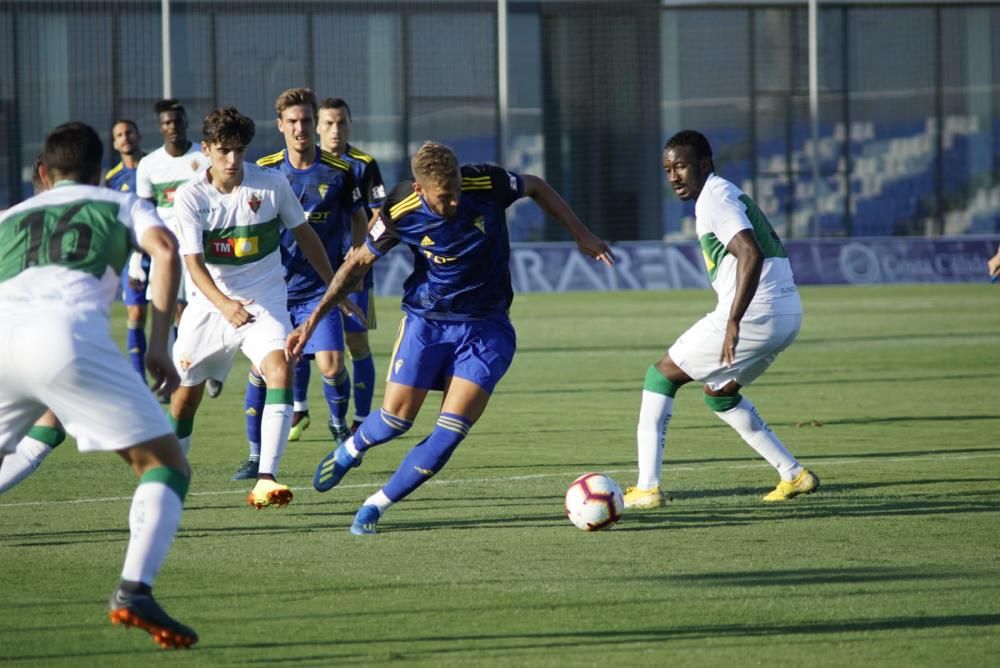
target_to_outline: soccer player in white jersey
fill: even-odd
[[[212,166],[177,191],[175,202],[181,254],[197,290],[183,313],[173,354],[182,379],[171,400],[171,413],[181,445],[189,449],[194,419],[207,378],[224,379],[240,349],[264,375],[267,391],[261,426],[261,452],[256,484],[247,497],[250,505],[259,508],[290,503],[293,495],[287,486],[274,480],[287,440],[292,413],[292,365],[284,355],[284,340],[291,330],[284,273],[278,246],[282,228],[289,229],[319,276],[328,284],[334,272],[321,242],[310,225],[305,225],[305,211],[284,176],[243,161],[255,131],[254,122],[231,107],[213,110],[204,120],[202,148]]]
[[[187,135],[188,121],[185,109],[178,99],[169,98],[157,101],[154,105],[159,129],[164,141],[162,146],[143,158],[138,167],[136,177],[136,194],[140,197],[152,201],[157,208],[157,212],[168,227],[176,234],[174,199],[176,191],[196,174],[200,173],[208,167],[208,159],[197,144],[189,140]],[[182,278],[178,301],[178,321],[185,306],[192,298],[194,286],[187,276],[186,269],[182,266]],[[221,391],[221,384],[215,379],[210,379],[208,390],[210,396],[217,396]]]
[[[663,495],[659,488],[664,444],[677,388],[695,379],[704,385],[704,401],[780,474],[780,483],[762,499],[767,502],[782,501],[817,490],[820,479],[798,462],[764,422],[754,405],[739,392],[759,377],[794,340],[802,323],[802,307],[785,250],[766,217],[747,194],[715,173],[711,145],[701,133],[689,130],[676,133],[664,146],[663,163],[668,182],[681,200],[696,200],[696,230],[713,287],[718,295],[717,307],[680,336],[660,361],[647,369],[637,430],[639,474],[637,484],[625,491],[626,508],[651,508],[663,505]]]
[[[152,323],[146,362],[158,393],[171,392],[179,380],[167,352],[167,339],[180,272],[175,240],[149,205],[132,195],[98,187],[103,146],[94,129],[80,123],[67,123],[55,129],[45,138],[40,178],[51,188],[0,215],[0,325],[6,345],[0,349],[0,465],[47,406],[57,415],[82,452],[119,452],[139,478],[129,517],[131,533],[120,582],[109,602],[111,622],[144,628],[164,648],[191,646],[198,635],[166,614],[152,596],[152,582],[169,551],[180,517],[191,474],[178,440],[151,393],[109,337],[109,313],[129,251],[139,248],[157,260],[161,269],[152,278]],[[42,348],[44,355],[24,354]]]
[[[35,471],[52,451],[65,440],[65,431],[51,410],[46,410],[30,429],[17,446],[15,451],[2,458],[0,462],[0,494],[12,489]],[[49,188],[42,182],[40,173],[42,156],[38,155],[33,163],[32,182],[35,196]]]

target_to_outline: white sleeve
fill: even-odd
[[[711,196],[699,198],[696,207],[696,217],[707,221],[711,231],[723,246],[727,246],[734,236],[743,230],[753,228],[746,214],[746,207],[736,196],[732,190],[726,189],[719,192],[704,193]]]
[[[136,173],[136,188],[135,193],[139,198],[146,199],[150,199],[154,197],[154,193],[149,175],[148,164],[144,165],[143,161],[140,161]]]
[[[128,222],[126,224],[132,229],[134,236],[133,241],[134,247],[139,248],[138,240],[142,239],[145,232],[152,227],[164,227],[164,224],[157,214],[155,208],[149,201],[132,196],[130,196],[130,204],[127,209]]]
[[[175,213],[174,221],[175,231],[178,237],[178,250],[180,255],[192,255],[204,253],[203,240],[203,232],[197,211],[198,209],[195,199],[194,189],[185,185],[176,191],[173,208]]]
[[[290,230],[304,223],[306,218],[306,215],[301,203],[292,190],[290,185],[286,178],[282,176],[276,192],[279,215],[285,227]]]

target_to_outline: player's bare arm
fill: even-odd
[[[254,321],[254,317],[243,308],[253,300],[233,300],[226,296],[217,286],[209,273],[203,254],[199,253],[184,256],[185,267],[198,290],[222,313],[231,326],[237,328]]]
[[[179,385],[179,378],[168,351],[167,341],[173,322],[181,271],[176,238],[166,227],[151,227],[146,230],[138,241],[140,248],[157,263],[158,270],[150,278],[152,322],[148,346],[144,362],[153,380],[153,391],[162,396],[168,396]]]
[[[997,253],[988,260],[988,268],[989,274],[993,279],[994,281],[1000,278],[1000,248],[998,248]]]
[[[601,262],[610,267],[614,264],[615,258],[607,242],[592,233],[586,225],[580,221],[573,210],[553,188],[545,181],[538,177],[527,174],[523,176],[525,194],[533,199],[547,214],[560,222],[572,235],[582,253]]]
[[[367,244],[353,250],[335,274],[320,302],[304,324],[294,330],[289,336],[286,342],[286,355],[290,358],[298,357],[318,323],[331,308],[343,302],[353,286],[370,268],[378,258],[367,246]],[[357,309],[356,313],[364,324],[367,324],[363,312]]]
[[[720,362],[724,362],[727,366],[731,366],[735,357],[735,349],[739,340],[740,323],[757,290],[764,260],[763,254],[751,230],[744,230],[733,236],[726,248],[737,260],[736,275],[736,289],[727,325],[727,329],[720,355]]]
[[[351,215],[351,226],[352,250],[359,248],[364,245],[365,240],[369,227],[369,221],[365,215],[364,207],[360,207]],[[359,279],[358,283],[353,286],[352,292],[357,292],[364,289],[363,280]],[[377,217],[377,210],[372,217],[372,225]]]

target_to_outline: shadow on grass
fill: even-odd
[[[870,638],[873,633],[991,627],[1000,626],[1000,614],[967,614],[959,615],[877,617],[834,621],[752,624],[705,624],[651,627],[643,629],[618,629],[612,634],[598,633],[592,628],[541,631],[401,636],[388,633],[379,637],[340,635],[334,644],[329,639],[244,642],[229,644],[214,644],[204,639],[191,657],[210,661],[216,651],[224,651],[231,662],[233,649],[241,653],[240,662],[246,664],[272,664],[314,662],[324,665],[337,661],[433,660],[437,658],[470,654],[470,660],[484,652],[499,653],[510,652],[567,650],[575,652],[592,648],[610,648],[640,644],[658,645],[671,642],[795,636],[819,638],[847,634],[864,634]],[[107,651],[60,652],[6,656],[11,661],[46,661],[135,655],[137,650],[130,648]],[[318,654],[281,657],[266,655],[261,651],[273,649],[288,653],[312,647]],[[524,659],[524,654],[507,657]]]

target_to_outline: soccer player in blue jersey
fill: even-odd
[[[343,237],[352,227],[356,245],[362,244],[367,225],[362,197],[349,164],[320,149],[315,143],[317,102],[313,91],[303,88],[285,90],[276,100],[277,125],[285,140],[286,149],[258,160],[258,166],[279,171],[286,177],[303,206],[310,226],[319,235],[333,267],[338,267],[343,255]],[[344,363],[343,325],[340,310],[332,310],[323,320],[316,336],[304,352],[315,359],[323,380],[325,397],[330,411],[329,428],[336,442],[344,440],[350,433],[346,420],[351,390],[350,378]],[[326,284],[308,261],[291,232],[283,231],[281,238],[281,255],[288,291],[288,309],[294,326],[300,324],[313,309],[326,290]],[[253,477],[259,459],[260,417],[266,394],[266,385],[256,369],[251,369],[248,381],[245,406],[250,454],[234,475],[235,480]],[[293,402],[300,402],[302,398],[293,393]],[[303,405],[292,404],[296,411]]]
[[[349,163],[362,193],[367,218],[370,222],[378,212],[385,199],[385,189],[380,170],[375,158],[349,143],[351,132],[351,111],[346,101],[340,98],[327,98],[320,103],[318,125],[321,148],[343,159]],[[352,434],[370,413],[375,386],[376,372],[368,337],[368,330],[376,328],[376,317],[374,304],[374,272],[369,271],[365,276],[362,290],[350,293],[348,299],[355,303],[366,315],[367,327],[356,317],[344,317],[345,342],[352,361],[354,412],[351,428]],[[308,361],[302,361],[296,369],[296,385],[304,381],[303,388],[308,386]],[[355,244],[350,235],[345,235],[345,253]],[[305,372],[300,381],[299,368],[304,368]],[[291,437],[295,434],[294,418]]]
[[[359,465],[366,450],[396,438],[409,430],[429,390],[443,390],[444,397],[435,429],[412,449],[385,486],[367,499],[357,513],[350,530],[357,535],[372,534],[387,509],[411,493],[443,467],[485,409],[495,387],[513,360],[516,336],[507,313],[513,298],[509,265],[510,253],[505,208],[526,195],[569,230],[583,253],[610,266],[615,260],[607,243],[592,233],[558,194],[542,178],[512,173],[491,165],[459,165],[454,153],[447,146],[427,141],[410,160],[414,179],[402,182],[390,193],[363,246],[355,249],[340,268],[313,314],[288,337],[285,354],[299,355],[322,318],[378,258],[401,242],[411,247],[415,269],[404,284],[403,317],[390,365],[383,404],[356,432],[321,462],[313,479],[317,491],[333,489],[350,469]]]
[[[127,350],[134,369],[145,379],[144,358],[147,345],[145,333],[148,275],[150,264],[149,257],[136,251],[131,257],[122,281],[122,292],[127,314]],[[136,178],[139,162],[144,155],[141,146],[141,135],[135,122],[128,119],[118,119],[112,126],[113,147],[120,154],[120,161],[105,174],[105,185],[114,190],[134,193],[136,189]]]

